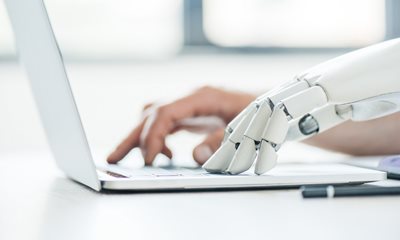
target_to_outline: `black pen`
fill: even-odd
[[[364,196],[399,195],[400,195],[400,187],[384,187],[371,185],[349,186],[334,186],[330,185],[328,186],[306,186],[301,188],[301,191],[303,198],[326,198],[341,197]]]

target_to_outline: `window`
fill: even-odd
[[[44,0],[46,4],[56,36],[64,55],[68,57],[93,59],[138,58],[162,58],[177,54],[183,47],[197,45],[209,46],[226,49],[257,48],[269,49],[270,47],[289,48],[343,48],[360,47],[394,37],[400,37],[400,0],[333,0],[329,1],[309,0],[159,0],[116,0],[112,1],[102,0]],[[12,32],[4,6],[4,2],[0,1],[0,58],[6,58],[14,55]]]
[[[270,47],[358,47],[385,40],[385,1],[371,0],[338,0],[332,1],[304,0],[300,1],[292,0],[279,1],[273,0],[203,0],[204,20],[204,29],[206,37],[213,43],[221,46],[230,47],[247,46]]]
[[[64,55],[76,58],[91,58],[150,57],[162,57],[178,53],[183,43],[182,16],[182,0],[148,0],[144,1],[138,0],[44,0],[58,41]],[[8,19],[3,2],[0,2],[0,43],[0,55],[12,54],[13,41]]]

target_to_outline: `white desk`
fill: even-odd
[[[23,155],[2,155],[0,165],[0,239],[155,239],[308,239],[399,239],[398,217],[400,212],[400,197],[381,197],[329,199],[302,199],[297,190],[272,190],[220,192],[113,194],[97,193],[64,177],[55,167],[49,156],[36,153],[27,153]]]
[[[49,154],[27,84],[15,64],[0,64],[0,170],[0,239],[194,239],[400,239],[399,217],[400,213],[400,197],[321,199],[303,200],[297,190],[277,190],[218,192],[162,193],[130,194],[107,194],[94,192],[65,178],[56,168]],[[84,121],[88,128],[89,139],[99,146],[105,146],[108,152],[135,122],[137,112],[141,104],[161,93],[162,97],[169,97],[187,92],[197,86],[209,83],[224,86],[233,83],[233,87],[248,90],[260,89],[254,84],[267,78],[266,87],[292,76],[298,71],[331,56],[295,57],[240,57],[231,55],[209,59],[203,56],[196,58],[184,57],[172,62],[155,64],[87,65],[72,64],[70,73]],[[294,153],[299,158],[318,159],[320,155],[326,158],[336,158],[337,156],[310,150],[306,154],[291,150],[281,152],[282,157]],[[190,144],[180,148],[184,157],[190,154]],[[179,93],[172,91],[168,94],[162,95],[174,86],[178,86]],[[147,79],[146,83],[130,79]],[[188,77],[194,77],[193,83],[188,81]]]

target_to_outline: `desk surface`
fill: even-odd
[[[35,152],[27,153],[21,154],[2,154],[0,164],[0,239],[211,239],[253,239],[270,237],[270,239],[352,239],[399,239],[398,217],[400,212],[400,197],[380,197],[329,199],[302,199],[298,190],[272,190],[213,192],[119,194],[97,193],[64,177],[56,168],[49,155]]]

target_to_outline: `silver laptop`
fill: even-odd
[[[236,176],[210,174],[201,169],[193,169],[173,167],[163,168],[146,167],[138,169],[123,168],[117,165],[107,166],[100,169],[95,166],[70,86],[61,55],[44,5],[43,0],[5,0],[16,38],[20,59],[24,65],[28,75],[36,102],[47,136],[49,143],[58,166],[69,177],[97,191],[104,189],[121,190],[159,190],[192,189],[247,188],[286,187],[313,184],[337,184],[358,183],[382,180],[386,178],[386,174],[378,171],[339,164],[281,164],[266,174],[260,176],[254,175],[250,171]]]

